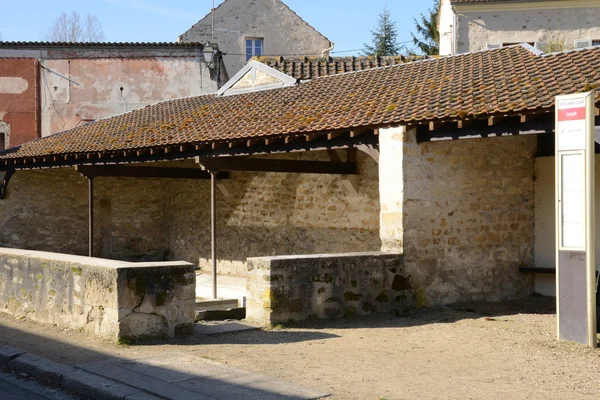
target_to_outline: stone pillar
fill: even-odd
[[[382,242],[382,251],[389,252],[394,251],[399,252],[403,252],[403,210],[404,188],[403,147],[406,130],[406,126],[396,126],[398,127],[384,128],[379,130],[379,147],[380,151],[379,166],[379,177],[380,199],[381,210],[380,213],[380,234]]]

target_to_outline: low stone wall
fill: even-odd
[[[403,256],[398,254],[372,252],[366,253],[319,255],[262,257],[248,259],[247,319],[264,324],[285,323],[313,318],[329,318],[353,315],[363,315],[381,312],[401,315],[419,304],[418,288],[413,287],[411,277],[406,274],[403,265]]]
[[[192,333],[194,325],[195,297],[195,276],[194,265],[185,262],[149,263],[132,263],[45,252],[0,248],[0,310],[18,317],[25,317],[39,322],[50,323],[74,329],[79,329],[112,339],[139,339],[168,337]]]

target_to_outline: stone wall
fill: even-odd
[[[294,54],[310,56],[321,56],[323,52],[328,56],[328,50],[332,43],[291,10],[281,0],[256,0],[252,1],[238,0],[228,0],[223,2],[215,9],[214,20],[215,27],[214,40],[218,45],[220,50],[225,53],[224,60],[228,74],[232,78],[246,63],[246,57],[245,38],[263,39],[263,55],[277,55]],[[212,20],[211,13],[201,20],[178,38],[184,42],[196,42],[203,43],[212,42]]]
[[[380,249],[379,228],[379,205],[377,163],[367,155],[359,152],[358,157],[359,176],[346,177],[337,175],[271,173],[231,173],[231,179],[219,182],[224,191],[217,191],[218,245],[218,268],[221,273],[246,276],[246,258],[252,257],[294,254],[311,254],[359,251],[376,251]],[[208,181],[174,181],[169,183],[167,191],[170,195],[165,218],[169,221],[171,258],[180,259],[199,264],[200,268],[210,270],[210,185]],[[299,159],[330,160],[326,152],[289,154],[286,158]],[[345,180],[352,180],[358,190],[355,194],[347,189]]]
[[[55,324],[73,329],[79,329],[112,339],[135,339],[169,337],[193,332],[195,306],[195,274],[193,264],[182,262],[137,264],[69,255],[0,248],[0,310],[18,317],[25,317],[39,322]]]
[[[488,44],[527,43],[543,43],[562,44],[567,49],[574,48],[576,40],[600,40],[600,27],[597,22],[600,18],[600,7],[594,6],[569,5],[565,4],[556,6],[557,1],[554,6],[550,8],[546,5],[530,5],[530,9],[523,9],[519,6],[512,10],[502,9],[487,11],[494,6],[485,5],[485,11],[458,11],[457,44],[459,53],[471,52],[485,50]]]
[[[246,275],[246,257],[292,254],[305,254],[380,250],[377,163],[366,154],[358,153],[359,176],[319,175],[268,173],[231,173],[231,179],[218,182],[223,189],[217,193],[218,210],[219,272],[227,274]],[[95,247],[97,256],[128,261],[184,260],[210,270],[210,181],[125,178],[95,178]],[[10,183],[8,200],[0,200],[0,246],[82,255],[88,255],[88,181],[71,168],[36,171],[17,171]],[[287,158],[329,160],[326,152],[289,154]],[[197,167],[192,161],[156,165]],[[351,180],[358,190],[354,193],[346,188]]]
[[[254,258],[249,259],[249,270],[247,292],[247,318],[265,325],[271,324],[286,323],[313,318],[329,318],[353,315],[364,315],[380,312],[390,312],[396,315],[400,315],[411,309],[418,302],[417,295],[413,290],[411,278],[405,271],[401,255],[377,253],[342,254],[268,257]]]
[[[71,168],[49,170],[17,171],[11,180],[7,200],[0,200],[0,246],[81,255],[88,255],[88,181]],[[124,178],[96,178],[95,183],[95,241],[96,255],[106,258],[134,261],[138,260],[159,261],[167,259],[169,246],[163,219],[164,180]]]
[[[536,145],[536,137],[513,137],[436,142],[416,144],[416,130],[405,132],[403,127],[380,130],[381,233],[384,250],[403,251],[406,270],[412,277],[415,290],[422,294],[423,305],[469,300],[499,301],[529,294],[533,291],[532,277],[517,272],[520,266],[533,266],[534,224],[534,173]]]

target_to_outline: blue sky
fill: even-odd
[[[4,41],[36,41],[42,39],[42,30],[61,12],[77,11],[82,14],[95,14],[100,20],[104,28],[106,41],[173,41],[193,24],[210,12],[212,0],[57,0],[50,1],[32,0],[10,1],[5,0],[2,9],[2,20],[0,30]],[[386,0],[284,0],[284,2],[318,30],[334,42],[336,52],[362,48],[365,41],[370,41],[371,36],[369,30],[375,26],[377,15],[384,7]],[[400,42],[411,40],[410,31],[414,29],[413,17],[417,17],[433,5],[434,0],[388,0],[387,4],[393,18],[397,24]],[[337,55],[350,55],[358,53],[354,51]],[[223,0],[216,0],[216,5],[220,4]]]

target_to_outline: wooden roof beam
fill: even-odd
[[[458,120],[457,123],[457,128],[459,129],[463,129],[471,125],[472,121],[468,120]]]
[[[97,166],[77,165],[74,169],[84,176],[89,178],[104,177],[120,177],[143,178],[158,178],[181,179],[210,179],[210,173],[197,168],[152,167],[138,167],[117,165],[103,166]],[[225,179],[229,178],[229,174],[225,172],[216,174],[218,179]]]
[[[337,131],[339,132],[332,132],[327,134],[327,138],[328,140],[332,140],[342,135],[344,133],[341,131]]]
[[[306,142],[310,142],[319,138],[324,134],[321,133],[315,133],[311,134],[305,134]]]
[[[356,164],[344,162],[312,161],[302,160],[262,159],[254,158],[226,157],[214,157],[204,158],[196,157],[196,162],[209,171],[236,171],[259,172],[290,173],[319,174],[353,175],[358,173]]]

